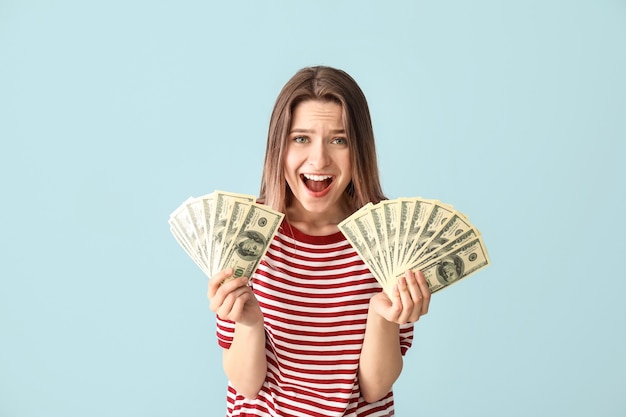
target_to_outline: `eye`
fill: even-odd
[[[295,143],[306,143],[308,140],[308,138],[303,136],[297,136],[292,139]]]
[[[337,137],[339,138],[334,138],[332,141],[332,143],[340,145],[347,145],[348,143],[347,139],[342,137]]]

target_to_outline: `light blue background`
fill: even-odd
[[[417,324],[415,342],[396,387],[398,416],[626,416],[625,253],[626,2],[618,0],[434,1],[232,1],[70,1],[1,0],[0,5],[0,258],[0,417],[222,416],[225,408],[225,382],[214,332],[214,319],[205,296],[207,279],[170,236],[166,218],[185,198],[219,189],[257,194],[270,112],[281,86],[299,67],[322,64],[343,68],[359,82],[370,101],[385,191],[390,198],[419,195],[454,204],[482,231],[493,265],[433,297],[430,313]]]

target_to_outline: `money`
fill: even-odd
[[[250,205],[249,209],[236,235],[236,239],[229,243],[225,256],[217,270],[232,268],[234,278],[245,276],[250,277],[256,268],[260,259],[266,252],[283,218],[282,213],[275,212],[267,207],[259,205]]]
[[[485,267],[489,264],[488,256],[481,236],[448,252],[424,265],[417,265],[411,269],[420,269],[424,275],[428,284],[431,293],[438,291]]]
[[[221,191],[214,191],[214,210],[210,218],[211,224],[211,243],[212,251],[210,261],[211,265],[219,265],[223,250],[226,244],[225,240],[230,221],[240,221],[241,211],[243,209],[239,203],[251,203],[255,201],[255,197],[250,195],[238,194]],[[232,211],[235,205],[235,212]]]
[[[221,270],[233,267],[234,277],[250,277],[267,251],[284,217],[284,213],[279,213],[264,205],[255,202],[255,197],[251,195],[214,191],[215,192],[196,198],[190,197],[171,213],[169,218],[170,230],[178,243],[207,276],[211,277]]]
[[[194,223],[190,214],[189,210],[187,210],[187,204],[192,202],[193,198],[189,198],[171,214],[169,223],[171,231],[181,246],[186,250],[189,255],[203,271],[208,271],[208,265],[205,261],[200,243],[196,236],[197,234]]]
[[[383,272],[372,254],[365,238],[364,238],[359,230],[354,217],[349,217],[338,224],[338,228],[346,237],[349,242],[354,248],[358,254],[368,267],[374,276],[383,286],[386,281],[386,276]],[[368,208],[366,205],[352,215],[356,216],[367,212]]]
[[[434,200],[415,197],[383,201],[377,204],[368,204],[354,213],[339,224],[339,228],[387,293],[391,295],[398,280],[408,270],[422,270],[432,294],[488,266],[490,262],[483,240],[477,228],[470,223],[467,216],[455,210],[453,206]]]
[[[375,225],[372,219],[371,211],[372,205],[367,205],[355,213],[351,222],[356,228],[355,233],[358,233],[362,239],[362,243],[367,249],[366,253],[369,253],[370,262],[374,270],[382,277],[389,276],[388,269],[384,260],[385,256],[385,248],[379,243]],[[342,224],[340,222],[339,227],[341,231]]]

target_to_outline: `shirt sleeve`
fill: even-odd
[[[235,322],[221,319],[219,316],[216,316],[216,333],[218,344],[221,347],[225,349],[229,349],[232,343],[234,335],[235,326]]]
[[[399,331],[400,340],[401,354],[404,356],[410,347],[412,346],[414,330],[414,323],[408,323],[400,326],[400,333]]]

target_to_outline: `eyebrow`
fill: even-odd
[[[292,129],[289,133],[314,133],[314,130],[308,129],[294,128],[296,129]],[[335,130],[330,130],[330,133],[333,134],[345,134],[345,130],[343,129],[333,129]]]

